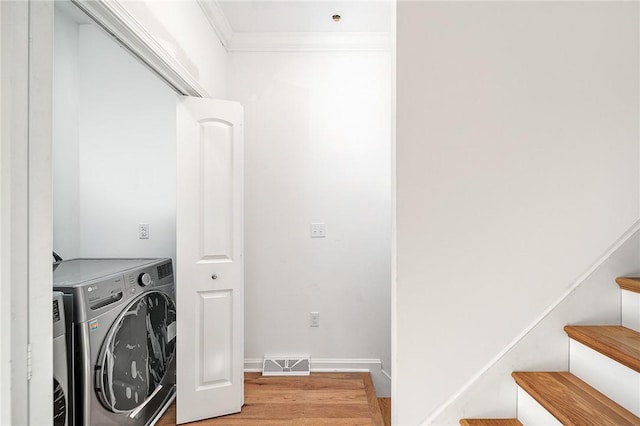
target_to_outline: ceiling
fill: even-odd
[[[316,0],[302,0],[280,1],[263,0],[259,1],[233,0],[219,0],[219,4],[230,25],[233,32],[272,33],[296,33],[305,32],[322,33],[326,32],[337,33],[345,32],[354,33],[389,33],[391,28],[391,0],[328,1]],[[334,22],[332,17],[335,13],[341,16],[340,22]]]

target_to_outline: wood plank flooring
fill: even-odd
[[[381,412],[385,426],[391,426],[391,398],[385,397],[379,397],[378,402]]]
[[[252,426],[256,425],[277,426],[385,426],[381,411],[369,373],[313,373],[309,376],[301,377],[262,377],[260,373],[245,373],[245,404],[240,413],[213,419],[190,423],[195,426],[235,425]],[[174,403],[158,422],[157,426],[176,426],[176,412]]]

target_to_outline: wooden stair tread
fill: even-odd
[[[640,333],[623,326],[565,326],[564,329],[571,338],[640,373]]]
[[[587,425],[610,426],[640,425],[640,418],[608,398],[569,372],[513,372],[512,376],[518,384],[565,426],[583,426]]]
[[[621,289],[630,291],[640,293],[640,277],[616,277],[616,282]]]
[[[460,419],[460,426],[522,426],[522,423],[517,419],[497,419]]]

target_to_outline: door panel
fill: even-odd
[[[208,120],[200,123],[200,131],[201,139],[199,151],[201,176],[200,187],[202,191],[202,208],[200,215],[202,226],[201,242],[202,256],[201,261],[210,262],[231,261],[233,254],[233,221],[234,211],[233,186],[234,175],[233,148],[233,124],[220,120]]]
[[[202,364],[199,376],[201,387],[215,387],[230,386],[232,382],[231,358],[233,320],[232,293],[228,291],[215,291],[211,292],[200,293],[201,300],[200,307],[200,320],[198,333]]]
[[[242,158],[243,151],[242,108],[238,103],[199,98],[179,98],[177,109],[177,253],[176,266],[177,322],[177,423],[183,423],[238,412],[242,407],[244,395],[243,381],[244,347],[243,277]]]

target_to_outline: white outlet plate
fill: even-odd
[[[311,238],[325,238],[326,236],[326,227],[325,223],[311,223],[311,230],[310,234]]]
[[[139,226],[139,239],[149,239],[149,224],[147,223],[140,223]]]
[[[320,326],[319,321],[319,312],[310,312],[310,327],[318,327]]]

